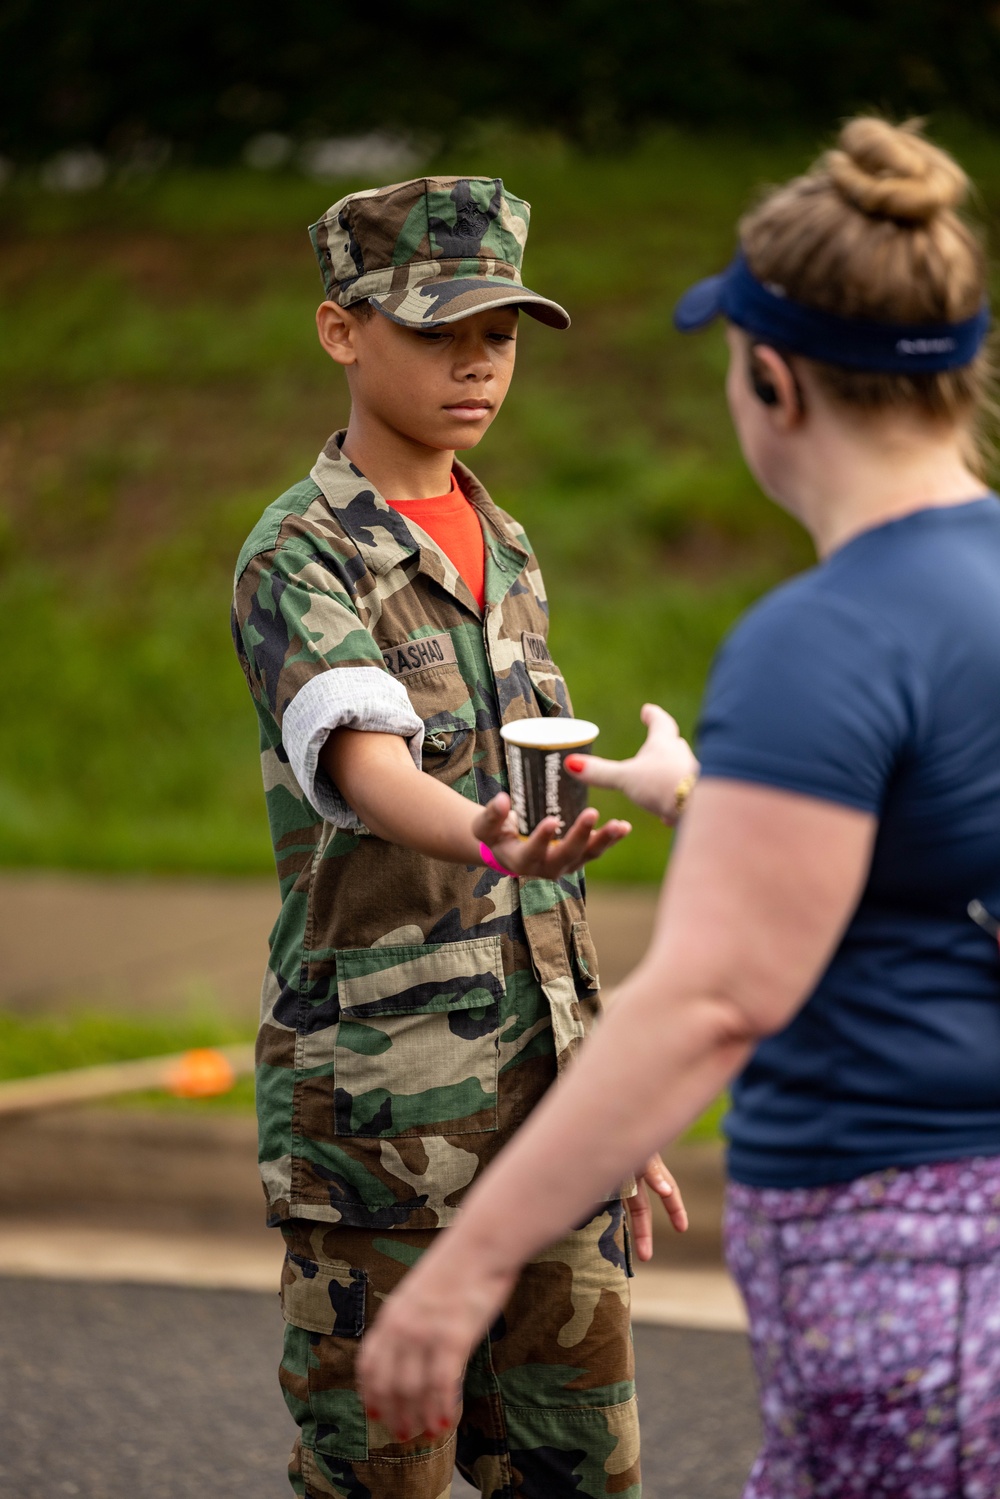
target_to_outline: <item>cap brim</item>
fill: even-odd
[[[674,326],[681,332],[696,331],[706,326],[723,313],[724,292],[728,278],[728,272],[723,272],[698,282],[687,290],[676,304],[673,315]]]
[[[504,277],[475,276],[452,279],[435,279],[398,291],[372,296],[369,301],[382,313],[396,323],[416,329],[432,329],[490,309],[506,306],[518,306],[538,321],[558,329],[569,328],[571,320],[567,312],[558,304]]]

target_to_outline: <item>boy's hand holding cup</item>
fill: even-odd
[[[494,858],[485,860],[493,867],[518,876],[554,879],[594,859],[632,831],[630,823],[615,819],[595,831],[599,813],[586,805],[587,786],[566,773],[566,761],[570,755],[590,748],[599,731],[590,721],[558,718],[530,718],[503,726],[500,732],[506,743],[512,795],[495,796],[474,824],[474,832]]]

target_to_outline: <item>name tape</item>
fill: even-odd
[[[525,660],[528,665],[539,664],[554,669],[554,664],[551,657],[546,639],[542,636],[527,632],[522,632],[522,646]]]
[[[457,664],[455,647],[450,634],[444,632],[436,635],[424,637],[392,646],[383,651],[383,660],[389,672],[397,678],[430,668]]]

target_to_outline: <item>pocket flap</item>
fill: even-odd
[[[541,636],[523,632],[522,639],[525,665],[533,688],[545,716],[571,715],[572,710],[565,682],[559,669],[550,656],[547,641]]]
[[[596,949],[590,931],[588,923],[583,919],[574,923],[572,929],[572,944],[574,965],[578,977],[586,988],[596,990],[600,988]]]
[[[536,662],[528,662],[527,666],[528,674],[537,699],[542,709],[542,716],[572,716],[572,707],[565,682],[558,670],[551,662],[546,666]]]
[[[497,1005],[504,992],[501,945],[498,935],[459,942],[370,947],[337,952],[338,989],[342,1011],[358,1021],[368,1017],[468,1010]]]
[[[286,1255],[282,1274],[281,1297],[282,1314],[286,1322],[311,1332],[355,1338],[360,1338],[364,1330],[367,1276],[364,1271],[353,1268],[345,1262],[314,1261],[288,1251]]]

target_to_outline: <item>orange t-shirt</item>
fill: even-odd
[[[451,490],[445,495],[415,500],[387,500],[388,504],[421,527],[452,561],[482,610],[485,605],[485,544],[478,514],[461,490],[453,473]]]

